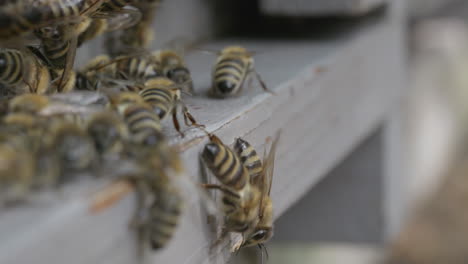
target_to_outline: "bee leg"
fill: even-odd
[[[173,123],[175,128],[182,138],[183,137],[185,136],[183,132],[181,131],[179,122],[177,116],[177,111],[175,111],[175,108],[172,112]]]
[[[183,106],[183,109],[184,121],[187,126],[194,126],[200,128],[205,128],[205,125],[199,124],[198,124],[193,116],[188,110],[186,106]],[[191,124],[188,123],[189,119],[191,123]]]
[[[210,141],[215,143],[222,144],[223,144],[221,140],[215,135],[214,134],[208,133],[208,135],[210,139]]]
[[[254,74],[255,74],[256,79],[258,80],[261,86],[264,91],[269,93],[273,95],[277,95],[274,92],[267,88],[266,84],[265,83],[262,79],[260,75],[259,75],[257,71],[254,70],[250,71]]]

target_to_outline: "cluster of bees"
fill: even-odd
[[[103,175],[131,183],[139,198],[135,215],[132,222],[147,243],[154,249],[163,248],[172,237],[183,209],[184,199],[173,179],[184,172],[184,166],[178,152],[170,146],[161,126],[161,121],[171,115],[176,130],[183,136],[177,114],[182,114],[186,126],[195,127],[206,132],[210,140],[201,153],[201,158],[217,180],[219,184],[201,184],[204,189],[215,189],[222,193],[221,210],[224,220],[221,237],[231,232],[242,233],[243,239],[236,248],[255,245],[262,246],[273,234],[272,204],[269,195],[271,189],[275,151],[279,136],[275,138],[269,151],[262,160],[249,143],[239,138],[232,149],[198,123],[183,102],[181,94],[195,94],[189,70],[179,52],[171,50],[147,51],[153,39],[152,23],[159,1],[151,0],[0,0],[0,82],[2,119],[0,125],[0,201],[4,206],[27,200],[30,193],[56,188],[82,174]],[[264,90],[269,91],[254,69],[252,53],[240,46],[229,46],[220,51],[213,70],[211,95],[224,98],[238,95],[250,77],[257,77]],[[95,57],[82,69],[75,70],[73,66],[77,48],[105,32],[108,36],[104,44],[108,54]]]

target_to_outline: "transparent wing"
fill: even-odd
[[[107,19],[107,27],[106,31],[111,31],[125,29],[133,26],[137,24],[141,19],[142,15],[140,11],[136,8],[127,6],[121,10],[112,12],[97,12],[91,16],[92,18],[99,19]]]
[[[261,218],[263,210],[263,202],[265,198],[270,195],[274,170],[274,166],[276,150],[280,137],[281,131],[278,131],[276,134],[271,146],[268,155],[265,150],[263,158],[263,169],[259,186],[261,190],[261,194],[262,200],[261,198],[259,209],[259,214]]]

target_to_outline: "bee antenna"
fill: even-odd
[[[261,264],[265,263],[264,262],[263,246],[262,244],[261,244],[259,244],[257,245],[261,252]]]
[[[263,247],[265,252],[266,258],[267,262],[269,258],[269,256],[268,251],[265,245],[263,243],[262,245]]]

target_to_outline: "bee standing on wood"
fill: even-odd
[[[212,96],[224,98],[238,95],[244,86],[247,79],[251,77],[253,73],[265,91],[270,92],[260,77],[260,75],[255,71],[254,64],[254,60],[251,52],[244,48],[239,46],[228,46],[221,51],[216,61],[213,71],[213,75],[211,92]]]
[[[172,50],[160,50],[152,53],[152,57],[157,63],[161,68],[162,74],[173,81],[180,86],[182,91],[188,93],[193,93],[193,87],[191,75],[189,70],[186,65],[184,60],[181,55],[176,52]]]
[[[168,114],[172,114],[174,126],[181,136],[185,134],[181,132],[179,122],[177,116],[177,109],[180,104],[182,104],[182,112],[184,116],[184,121],[187,126],[203,127],[203,125],[198,124],[192,115],[188,111],[187,107],[181,102],[181,92],[179,86],[171,80],[167,78],[162,77],[160,78],[155,78],[148,81],[144,84],[144,89],[139,93],[142,97],[153,109],[162,121]],[[190,120],[191,123],[187,122]]]
[[[225,215],[223,233],[220,239],[224,238],[227,232],[235,232],[242,233],[243,239],[235,245],[234,250],[238,250],[242,247],[256,245],[263,249],[263,244],[271,238],[273,234],[273,222],[272,205],[270,196],[276,148],[279,138],[279,132],[272,144],[269,153],[264,157],[263,164],[253,149],[245,140],[238,139],[236,145],[236,151],[231,150],[228,146],[224,145],[216,136],[210,135],[210,143],[206,145],[202,153],[202,158],[207,166],[218,180],[222,184],[204,184],[204,188],[218,190],[223,193],[222,200]]]
[[[81,85],[80,89],[92,90],[101,88],[97,83],[104,84],[103,87],[120,87],[122,91],[127,91],[138,92],[144,88],[141,83],[143,83],[153,78],[161,77],[162,75],[159,65],[155,64],[153,60],[144,58],[143,56],[137,56],[123,55],[112,59],[106,55],[99,55],[92,59],[79,73],[81,80],[86,80],[85,85]]]

